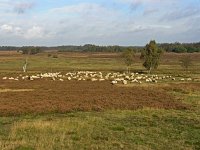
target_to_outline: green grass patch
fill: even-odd
[[[0,149],[6,149],[11,144],[13,149],[20,147],[27,147],[28,144],[30,148],[43,149],[79,149],[83,148],[88,149],[137,149],[141,148],[148,149],[198,149],[200,145],[199,141],[200,137],[200,121],[199,114],[192,111],[163,110],[159,110],[146,108],[146,109],[134,111],[110,111],[98,113],[99,112],[78,112],[59,115],[51,115],[32,117],[20,117],[10,122],[11,124],[7,130],[7,134],[0,134]]]

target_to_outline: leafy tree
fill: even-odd
[[[190,56],[185,56],[180,59],[180,65],[186,70],[184,71],[188,71],[188,69],[192,64],[192,60]]]
[[[22,54],[24,54],[33,55],[41,52],[41,49],[38,47],[22,47]]]
[[[149,42],[141,53],[141,59],[145,59],[144,60],[143,66],[147,69],[150,74],[153,69],[157,69],[158,65],[159,65],[160,57],[162,53],[163,52],[161,48],[158,47],[155,40],[153,40]]]
[[[193,46],[186,46],[187,52],[190,53],[196,52],[200,52],[199,48],[197,48]]]
[[[184,53],[188,51],[187,50],[183,45],[179,44],[178,43],[175,47],[174,45],[174,49],[173,47],[172,52],[180,53]]]
[[[122,54],[122,58],[123,58],[125,65],[126,63],[127,69],[128,74],[130,71],[130,67],[133,63],[134,61],[135,53],[133,49],[129,48],[128,48],[124,50]]]

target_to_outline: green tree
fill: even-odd
[[[22,47],[21,50],[22,50],[22,54],[24,54],[33,55],[41,52],[41,49],[38,47]]]
[[[122,54],[122,56],[123,60],[127,67],[127,71],[129,74],[130,70],[130,67],[133,63],[134,61],[135,53],[133,49],[129,48],[128,48],[124,50]]]
[[[183,46],[184,45],[179,44],[175,45],[172,51],[173,52],[179,53],[183,53],[187,52],[187,49]]]
[[[155,40],[153,40],[149,42],[142,51],[141,54],[141,59],[145,59],[144,60],[143,66],[147,69],[150,74],[153,69],[157,69],[158,65],[159,65],[160,57],[163,51],[162,49],[158,47]]]

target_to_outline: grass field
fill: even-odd
[[[182,77],[190,77],[195,80],[188,82],[166,82],[155,84],[119,85],[113,86],[108,81],[100,82],[88,82],[64,81],[64,82],[44,80],[28,81],[16,81],[2,80],[2,76],[13,76],[22,74],[22,66],[26,57],[28,57],[15,52],[0,52],[0,149],[5,150],[49,150],[82,149],[120,149],[131,150],[129,149],[175,150],[179,149],[186,150],[200,149],[200,63],[200,53],[189,54],[193,60],[193,64],[186,73],[179,65],[179,60],[184,54],[165,54],[162,59],[159,69],[153,73],[159,74],[170,75]],[[58,53],[58,58],[48,57],[48,53],[44,53],[34,56],[29,56],[28,61],[28,74],[44,72],[58,71],[65,72],[69,71],[90,70],[107,72],[114,71],[118,71],[123,72],[126,68],[118,54],[104,53]],[[146,72],[142,66],[142,62],[137,54],[136,61],[131,70],[135,72]]]
[[[28,58],[28,72],[34,72],[49,71],[47,72],[56,71],[76,71],[85,70],[106,71],[125,71],[126,67],[120,57],[120,54],[114,53],[76,53],[67,52],[65,53],[61,53],[51,52],[52,55],[56,54],[59,57],[57,58],[48,57],[48,52],[32,56],[21,55],[20,53],[14,52],[0,52],[0,71],[3,72],[17,72],[15,71],[22,72],[22,67],[24,63],[26,58]],[[178,74],[176,73],[183,74],[183,68],[181,68],[179,59],[186,55],[190,55],[193,61],[193,65],[189,68],[192,75],[193,74],[200,74],[200,53],[184,54],[165,53],[163,57],[162,55],[160,66],[156,72],[157,73],[163,73]],[[145,70],[142,65],[142,60],[140,60],[140,54],[136,54],[135,61],[131,68],[133,72],[134,71],[141,71]]]

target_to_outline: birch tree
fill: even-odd
[[[142,50],[141,54],[141,58],[145,60],[144,61],[143,65],[148,71],[148,73],[151,73],[153,69],[157,69],[159,65],[160,59],[160,57],[163,51],[158,47],[155,40],[153,40],[149,42],[150,43],[146,45],[144,49],[145,50]]]

